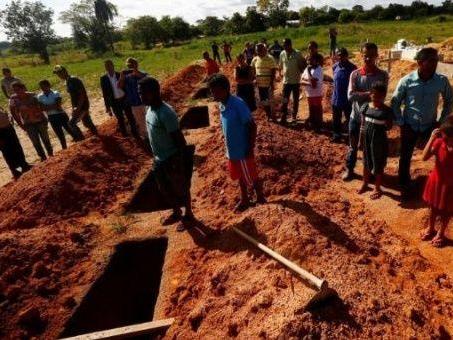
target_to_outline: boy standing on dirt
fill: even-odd
[[[266,202],[263,194],[261,181],[259,179],[255,163],[254,150],[256,138],[257,128],[247,104],[241,99],[231,94],[229,81],[224,75],[218,74],[212,77],[209,81],[209,87],[215,100],[219,102],[219,106],[221,117],[222,128],[225,140],[226,148],[226,155],[228,159],[228,167],[230,171],[231,179],[239,181],[241,192],[241,198],[235,208],[235,212],[241,212],[246,210],[251,204],[248,192],[248,187],[253,187],[256,195],[256,202],[261,204]]]
[[[272,93],[274,88],[274,82],[276,70],[277,67],[273,59],[267,52],[266,46],[261,43],[256,46],[257,56],[252,59],[251,66],[255,72],[258,89],[261,103],[266,113],[267,117],[269,121],[273,121],[275,119],[272,115],[271,102],[270,103]]]
[[[387,162],[388,152],[387,130],[391,130],[393,118],[393,113],[391,108],[385,105],[385,98],[387,91],[386,85],[377,81],[372,87],[370,93],[371,102],[363,105],[360,111],[364,121],[364,142],[363,161],[364,165],[363,180],[363,184],[357,193],[362,194],[367,191],[371,175],[375,175],[375,189],[370,199],[379,199],[382,195],[381,186],[385,167]]]
[[[365,43],[362,47],[361,51],[364,65],[351,73],[348,90],[348,98],[352,105],[352,110],[349,125],[349,148],[346,159],[346,170],[341,178],[345,181],[349,181],[353,179],[354,175],[354,170],[356,163],[362,124],[362,118],[360,112],[360,108],[366,103],[370,102],[370,91],[373,84],[377,82],[382,82],[388,88],[388,74],[377,67],[376,62],[378,55],[378,48],[376,44],[372,43]]]
[[[205,61],[205,67],[207,75],[207,78],[214,74],[219,72],[221,70],[220,69],[216,61],[210,57],[209,52],[205,51],[203,54],[203,58]]]
[[[159,189],[163,197],[173,208],[173,212],[167,219],[163,221],[164,226],[182,221],[177,230],[182,231],[187,227],[190,222],[194,220],[191,203],[190,189],[192,172],[191,165],[193,161],[193,153],[188,156],[186,140],[179,127],[177,115],[173,108],[162,100],[161,96],[160,85],[156,79],[146,76],[140,80],[138,84],[139,88],[138,90],[143,104],[147,106],[146,121],[146,125],[150,143],[154,157],[154,164],[153,173]],[[184,204],[185,210],[184,217],[180,208],[180,203]],[[190,156],[192,159],[188,160]]]

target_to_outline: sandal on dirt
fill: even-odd
[[[234,209],[234,210],[236,213],[240,212],[244,212],[246,210],[250,207],[250,201],[249,203],[245,203],[241,201],[237,203]]]
[[[382,197],[383,193],[382,191],[376,191],[372,193],[370,197],[372,200],[376,200]]]
[[[431,242],[433,246],[437,248],[441,248],[445,246],[446,242],[446,239],[443,237],[440,238],[436,236]]]
[[[260,197],[262,198],[258,198],[256,201],[257,204],[266,204],[267,202],[266,198],[264,197]]]
[[[173,212],[172,214],[165,218],[161,220],[161,224],[164,226],[166,226],[174,224],[180,221],[181,221],[182,217],[181,213],[177,213]]]
[[[184,223],[183,222],[179,222],[176,228],[177,233],[178,232],[184,232],[186,229],[186,227]]]
[[[421,233],[421,240],[423,241],[427,241],[432,240],[435,235],[436,234],[434,230],[427,232],[425,231]]]

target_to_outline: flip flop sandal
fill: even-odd
[[[235,206],[234,211],[238,213],[239,212],[243,212],[247,210],[250,206],[250,203],[246,204],[242,202],[240,202]]]
[[[435,235],[436,234],[434,230],[430,232],[422,232],[421,235],[421,240],[423,241],[427,241],[432,240]]]
[[[446,242],[445,238],[434,238],[431,242],[434,247],[439,248],[443,248],[445,246]]]
[[[373,192],[375,193],[371,194],[370,198],[373,200],[376,200],[382,197],[383,193],[381,192]]]
[[[186,229],[186,227],[182,221],[180,224],[179,222],[176,228],[176,231],[179,232],[184,232]]]

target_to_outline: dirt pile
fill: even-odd
[[[257,158],[269,204],[253,208],[239,217],[230,212],[238,195],[238,188],[229,180],[225,180],[226,173],[222,139],[218,129],[211,128],[212,137],[197,149],[203,157],[197,171],[200,181],[195,193],[197,209],[204,212],[202,220],[197,228],[189,231],[199,247],[181,252],[176,262],[170,264],[175,273],[179,273],[178,283],[165,307],[165,316],[179,316],[179,325],[170,328],[168,338],[223,338],[227,337],[250,338],[354,338],[367,339],[390,335],[397,337],[445,338],[453,326],[452,281],[442,272],[432,267],[419,253],[393,234],[385,223],[375,220],[363,204],[357,204],[345,199],[328,184],[341,169],[345,147],[330,144],[326,136],[318,136],[299,127],[290,129],[266,122],[263,113],[260,109],[255,116],[258,124]],[[301,292],[307,291],[300,282],[274,262],[252,248],[227,228],[235,223],[258,239],[328,281],[338,292],[341,298],[311,313],[303,311]]]
[[[148,158],[132,139],[125,139],[116,134],[114,124],[110,123],[100,129],[100,136],[90,138],[59,154],[44,163],[38,164],[20,180],[3,187],[0,191],[0,199],[2,203],[0,210],[0,229],[22,229],[53,224],[64,219],[85,216],[91,213],[96,212],[104,215],[114,210],[120,194],[132,190],[135,178]]]
[[[442,61],[448,63],[453,63],[453,37],[447,39],[440,43],[435,43],[427,45],[430,47],[436,48],[439,52],[439,53],[442,57]]]
[[[198,89],[199,84],[205,75],[205,68],[199,65],[195,64],[187,67],[183,69],[177,73],[173,76],[165,80],[162,84],[162,95],[164,100],[172,103],[172,104],[178,111],[181,107],[185,106],[184,103],[191,93],[196,89]]]
[[[107,231],[101,228],[106,216],[120,213],[122,206],[134,189],[136,178],[151,165],[151,160],[132,138],[123,138],[116,130],[116,122],[112,120],[99,127],[99,137],[90,137],[53,157],[44,163],[40,163],[16,182],[11,183],[0,189],[0,338],[15,339],[28,339],[32,338],[49,339],[57,338],[77,303],[75,296],[82,296],[83,289],[93,282],[108,259],[108,254],[112,246],[108,241],[122,235],[125,222],[118,222],[114,225],[109,225]],[[204,75],[199,68],[190,66],[163,84],[162,89],[171,105],[177,106],[200,81]],[[168,87],[174,88],[179,85],[189,88],[172,94]]]

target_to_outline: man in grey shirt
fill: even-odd
[[[352,105],[352,110],[349,125],[349,148],[346,159],[346,170],[342,178],[346,181],[352,180],[354,175],[354,170],[357,160],[357,155],[359,143],[362,120],[360,113],[360,109],[362,105],[370,101],[370,90],[373,84],[377,82],[381,82],[388,86],[388,74],[377,67],[376,62],[378,55],[378,48],[376,44],[372,43],[365,43],[362,47],[361,51],[363,60],[363,66],[351,73],[348,91],[348,98]]]
[[[1,81],[1,87],[2,91],[5,96],[8,100],[13,93],[12,87],[11,84],[17,81],[20,81],[20,79],[13,76],[11,70],[8,68],[3,68],[2,71],[3,76],[4,76]]]

